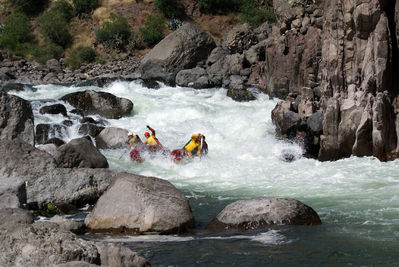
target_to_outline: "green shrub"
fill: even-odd
[[[155,14],[151,14],[147,15],[146,21],[145,23],[145,27],[139,29],[140,32],[145,43],[146,42],[149,46],[154,45],[159,42],[163,38],[164,32],[166,28],[165,22],[165,18],[162,13],[157,13]]]
[[[47,3],[49,1],[45,0],[8,0],[14,7],[16,10],[17,11],[22,12],[28,15],[34,15],[40,12]]]
[[[0,39],[0,46],[11,50],[16,51],[23,43],[28,42],[32,39],[31,31],[27,16],[22,13],[14,13],[7,18],[4,25]]]
[[[67,22],[68,22],[73,18],[74,14],[74,10],[71,4],[65,0],[58,0],[55,4],[55,6],[51,9],[54,10],[60,14],[62,14]]]
[[[78,47],[69,51],[69,55],[66,59],[66,63],[73,69],[76,69],[80,67],[83,63],[90,63],[95,61],[98,56],[98,55],[95,50],[89,47],[83,46],[78,46]]]
[[[131,36],[128,41],[128,47],[129,51],[131,51],[135,49],[139,49],[143,48],[144,44],[144,42],[141,34],[137,33],[138,32],[133,32],[131,35]]]
[[[260,26],[263,23],[267,21],[271,22],[275,22],[276,18],[274,13],[272,9],[268,7],[261,9],[257,3],[253,0],[243,0],[243,2],[241,8],[241,20],[244,22],[248,22],[251,26],[256,27]]]
[[[225,14],[229,12],[236,11],[240,8],[241,0],[197,0],[197,3],[201,11],[201,12],[206,13],[221,14]]]
[[[155,0],[154,5],[155,3],[155,7],[161,11],[167,18],[177,18],[182,16],[182,12],[180,8],[177,0]]]
[[[85,17],[91,14],[94,9],[98,7],[99,3],[99,1],[97,0],[72,0],[75,10],[76,15],[80,17]]]
[[[44,46],[33,46],[31,53],[32,57],[38,62],[42,64],[46,64],[47,60],[55,58],[56,59],[60,59],[63,55],[64,51],[62,47],[52,43],[51,43]]]
[[[121,49],[128,43],[129,38],[131,35],[130,27],[126,19],[122,16],[111,13],[109,19],[104,23],[100,29],[96,31],[96,40],[104,44],[109,47]]]
[[[58,11],[54,9],[50,9],[50,10],[43,12],[39,19],[39,30],[42,35],[50,41],[54,43],[63,47],[68,46],[71,42],[72,37],[69,31],[68,27],[68,23],[62,14]]]

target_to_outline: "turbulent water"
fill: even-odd
[[[116,82],[103,89],[93,87],[79,88],[48,85],[38,86],[36,92],[27,91],[14,93],[33,102],[35,123],[60,123],[65,119],[60,115],[42,115],[37,111],[45,104],[44,99],[57,99],[70,92],[90,89],[106,91],[118,96],[130,99],[134,104],[134,110],[130,116],[117,120],[106,120],[106,125],[123,128],[143,137],[147,125],[153,127],[161,144],[170,149],[181,148],[193,133],[204,133],[209,147],[209,156],[177,164],[163,157],[148,158],[141,164],[130,161],[127,153],[123,149],[101,150],[109,161],[111,169],[167,179],[188,197],[196,220],[196,230],[192,233],[181,236],[146,235],[137,237],[127,236],[95,236],[91,238],[123,243],[145,257],[155,266],[257,266],[261,265],[292,266],[342,265],[365,266],[393,266],[399,264],[399,160],[383,163],[372,157],[357,158],[353,157],[333,162],[322,162],[302,157],[300,147],[276,139],[270,113],[278,101],[260,93],[255,101],[243,103],[236,102],[227,97],[225,89],[196,90],[189,88],[163,86],[159,89],[146,89],[136,82]],[[210,235],[200,230],[228,204],[236,200],[261,196],[291,198],[299,200],[315,209],[324,224],[315,227],[293,226],[274,227],[268,230],[219,235]],[[62,136],[65,141],[78,137],[76,123]],[[297,159],[289,163],[283,160],[288,153]]]

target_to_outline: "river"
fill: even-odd
[[[143,137],[147,125],[153,127],[160,142],[169,149],[181,148],[193,133],[204,133],[209,147],[209,156],[177,164],[163,157],[147,158],[140,164],[131,161],[123,149],[100,151],[107,157],[111,169],[167,179],[188,197],[196,222],[196,229],[190,234],[166,236],[162,235],[120,236],[94,235],[87,238],[123,243],[146,258],[155,266],[341,266],[345,265],[360,266],[394,266],[399,264],[399,161],[381,162],[372,157],[357,158],[353,157],[332,162],[321,162],[303,157],[299,146],[276,139],[274,127],[271,121],[271,112],[278,100],[259,93],[255,102],[236,102],[226,96],[226,89],[218,88],[198,90],[190,88],[162,86],[158,89],[147,89],[137,82],[115,82],[104,88],[45,85],[37,86],[35,91],[10,92],[25,99],[31,100],[34,108],[35,123],[60,123],[65,119],[60,115],[42,115],[37,111],[45,104],[44,99],[57,99],[68,93],[89,89],[105,91],[131,100],[135,105],[131,115],[118,120],[106,119],[106,125],[123,128]],[[278,226],[262,231],[222,234],[209,234],[201,230],[228,204],[236,200],[252,198],[261,196],[297,199],[314,209],[323,221],[321,226]],[[76,123],[62,136],[65,141],[78,137]],[[295,157],[295,161],[287,162],[282,159],[287,153]],[[66,105],[69,111],[73,107]]]

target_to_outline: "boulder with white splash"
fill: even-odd
[[[121,148],[126,146],[128,141],[128,131],[124,129],[113,127],[108,127],[104,129],[96,136],[95,140],[97,148],[102,149],[112,149]]]

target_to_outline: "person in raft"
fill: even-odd
[[[144,142],[145,145],[146,143],[149,147],[150,152],[151,151],[155,151],[163,148],[162,144],[159,141],[156,137],[154,129],[147,125],[146,127],[151,131],[151,135],[149,132],[145,132],[144,137],[145,135],[146,139]]]
[[[137,145],[142,143],[142,142],[139,136],[137,135],[133,135],[132,131],[131,133],[130,131],[128,134],[128,140],[127,149],[129,149],[129,150],[133,148]]]
[[[201,140],[203,135],[200,133],[196,134],[194,134],[192,135],[190,140],[187,142],[183,148],[187,153],[187,154],[190,158],[194,155],[201,155]]]

